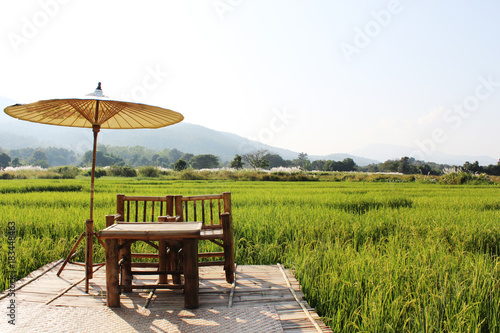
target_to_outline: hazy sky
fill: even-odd
[[[384,143],[413,147],[417,156],[424,159],[436,150],[456,154],[500,156],[500,1],[488,1],[298,1],[290,0],[114,1],[41,0],[37,1],[0,1],[1,64],[0,95],[21,102],[52,98],[77,97],[92,92],[100,80],[105,94],[111,97],[161,106],[182,113],[188,122],[254,139],[278,147],[315,154],[351,152],[371,144]]]

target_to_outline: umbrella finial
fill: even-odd
[[[106,97],[108,96],[104,96],[101,88],[101,82],[98,82],[98,86],[97,87],[93,93],[87,94],[87,96],[93,96],[102,97]]]

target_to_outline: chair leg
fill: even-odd
[[[235,267],[234,256],[234,244],[233,231],[230,214],[225,213],[221,215],[223,228],[224,238],[223,242],[224,244],[223,249],[224,247],[224,269],[226,273],[226,280],[229,284],[234,282]]]

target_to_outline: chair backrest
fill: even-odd
[[[117,209],[116,211],[118,216],[116,221],[125,222],[156,222],[158,217],[164,215],[173,215],[173,196],[129,196],[122,194],[117,194]]]
[[[221,194],[207,195],[183,196],[175,196],[174,202],[175,210],[175,215],[179,217],[179,221],[198,221],[203,223],[203,228],[207,229],[212,228],[222,228],[221,213],[227,213],[231,214],[231,192],[225,192]]]
[[[178,221],[198,221],[203,223],[203,228],[222,228],[222,224],[220,214],[227,213],[231,214],[231,192],[225,192],[221,194],[186,196],[179,195],[153,196],[129,196],[122,194],[117,194],[117,207],[115,220],[122,222],[154,222],[158,220],[158,216],[175,216]]]

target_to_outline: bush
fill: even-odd
[[[187,162],[186,162],[180,158],[174,165],[174,170],[177,171],[181,171],[187,169]]]
[[[126,166],[125,166],[123,167],[122,168],[122,176],[125,177],[135,177],[137,176],[137,172],[134,168]]]
[[[61,174],[52,171],[48,171],[46,172],[42,172],[37,174],[36,178],[41,179],[61,179],[63,178]]]
[[[195,172],[189,170],[185,170],[181,172],[180,179],[185,180],[202,180],[203,178],[202,176]]]
[[[99,178],[107,175],[106,170],[102,168],[96,168],[95,171],[94,177],[97,178]],[[89,168],[84,174],[84,176],[91,176],[91,171]]]
[[[0,179],[9,180],[9,179],[13,179],[15,178],[14,175],[9,173],[4,172],[0,174]]]
[[[486,174],[474,174],[467,172],[460,171],[456,172],[452,172],[445,174],[441,177],[440,183],[447,185],[460,185],[464,184],[477,185],[485,185],[493,183]]]
[[[160,174],[159,169],[153,166],[146,166],[142,167],[139,167],[139,174],[144,177],[159,177]]]
[[[107,173],[110,176],[122,176],[122,167],[117,165],[113,165],[108,168]]]
[[[81,174],[80,173],[80,169],[74,166],[61,166],[53,169],[55,172],[61,175],[61,178],[66,179],[75,179],[77,175]]]
[[[111,176],[131,177],[136,177],[137,173],[135,169],[127,166],[123,166],[113,165],[107,171],[107,173]]]

